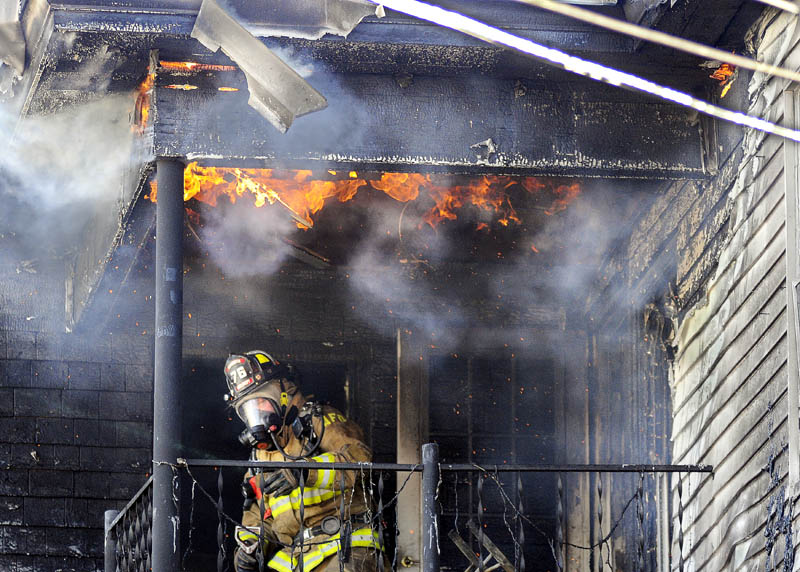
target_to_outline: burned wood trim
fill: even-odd
[[[136,6],[134,1],[126,4],[97,1],[95,11],[88,10],[78,2],[62,2],[56,6],[64,26],[70,26],[77,31],[96,32],[111,30],[152,35],[167,34],[174,37],[188,38],[201,5],[199,1],[161,4],[155,8],[152,2]],[[523,5],[473,2],[470,12],[499,26],[514,27],[523,35],[563,48],[571,47],[581,52],[631,53],[634,41],[627,37],[598,30],[589,25],[566,18],[534,11]],[[249,28],[264,36],[315,38],[326,32],[342,34],[348,26],[343,26],[336,30],[324,23],[325,2],[296,2],[277,5],[268,10],[256,4],[238,1],[230,3],[238,18]],[[433,25],[421,24],[400,14],[388,11],[385,17],[368,16],[347,35],[347,43],[367,43],[373,42],[424,46],[433,44],[458,46],[477,45],[476,41]],[[344,43],[341,38],[333,38],[331,33],[322,39],[323,43],[332,45]],[[618,13],[619,9],[605,8],[605,12]]]
[[[374,170],[438,168],[461,172],[503,173],[652,178],[704,178],[701,136],[685,110],[628,93],[576,83],[531,87],[522,97],[515,96],[515,81],[482,77],[421,77],[403,88],[392,75],[355,74],[312,77],[310,82],[329,98],[329,109],[298,119],[287,134],[271,133],[266,122],[247,106],[242,77],[225,78],[241,91],[220,95],[215,86],[198,84],[196,90],[164,89],[169,85],[186,83],[185,77],[179,79],[161,73],[156,81],[154,142],[156,156],[234,160],[248,158],[270,165],[338,166]],[[489,154],[476,153],[473,144],[491,140],[496,150]]]

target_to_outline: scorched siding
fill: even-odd
[[[677,351],[672,380],[673,420],[673,460],[677,463],[707,463],[715,466],[714,476],[696,474],[673,479],[673,569],[678,569],[678,526],[682,527],[684,569],[698,571],[782,569],[783,541],[768,528],[770,507],[775,508],[779,490],[787,479],[787,353],[785,187],[783,141],[777,137],[749,132],[742,145],[743,157],[724,207],[707,213],[691,233],[679,232],[678,291],[684,294],[698,290],[706,294],[686,309],[677,327]],[[780,60],[791,49],[790,60],[797,57],[793,25],[787,26],[786,16],[762,22],[755,32],[760,38],[759,59]],[[782,118],[784,82],[755,76],[751,83],[751,112],[778,123]],[[714,267],[711,277],[702,281],[703,269]],[[679,525],[678,486],[683,510]],[[778,542],[770,549],[768,539]]]

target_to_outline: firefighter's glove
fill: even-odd
[[[250,554],[240,547],[236,552],[234,560],[235,568],[236,572],[256,572],[258,569],[258,563],[255,554]]]
[[[307,471],[299,469],[282,469],[272,473],[270,476],[265,479],[263,489],[263,494],[277,496],[275,497],[287,495],[293,490],[299,486],[299,482],[302,474],[304,482],[307,477]]]

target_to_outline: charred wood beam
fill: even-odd
[[[67,105],[105,96],[110,92],[132,90],[142,81],[150,50],[158,48],[165,57],[176,60],[205,61],[219,59],[190,37],[201,2],[159,4],[130,2],[118,5],[93,4],[91,8],[71,2],[50,4],[44,0],[27,2],[22,24],[26,41],[28,68],[23,78],[15,87],[23,113],[51,112]],[[478,72],[512,78],[535,78],[541,81],[571,81],[562,73],[509,52],[488,46],[450,30],[418,22],[398,14],[389,13],[385,19],[370,17],[360,23],[346,39],[328,36],[318,40],[299,38],[265,41],[270,45],[287,44],[316,66],[343,72],[397,74],[431,74],[457,76]],[[493,2],[469,4],[470,13],[502,27],[512,27],[519,35],[553,47],[567,49],[574,53],[593,54],[601,61],[623,65],[629,70],[670,84],[693,85],[703,80],[696,67],[683,62],[677,67],[666,61],[660,66],[631,58],[633,43],[630,38],[521,6]],[[259,8],[242,5],[236,11],[248,25],[264,28],[269,22],[259,20]],[[620,7],[597,8],[604,14],[619,15]]]
[[[187,90],[166,88],[187,80],[160,74],[156,83],[154,140],[155,154],[167,157],[215,158],[237,163],[249,158],[268,166],[322,167],[328,164],[378,170],[433,170],[586,176],[685,178],[704,176],[700,133],[689,113],[679,108],[618,90],[580,84],[530,84],[484,77],[416,77],[410,82],[400,82],[393,75],[314,75],[309,81],[329,98],[329,109],[296,120],[292,130],[283,136],[269,131],[263,119],[247,106],[246,89],[237,74],[224,80],[241,91],[220,94],[214,82]]]

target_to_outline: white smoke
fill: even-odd
[[[245,196],[234,204],[220,204],[217,208],[203,209],[204,227],[195,230],[205,247],[212,262],[226,275],[233,277],[269,276],[277,272],[289,254],[290,248],[282,239],[294,233],[296,226],[287,210],[279,204],[267,205],[260,208],[254,207],[249,197]],[[222,198],[223,203],[227,200]]]
[[[13,232],[21,248],[39,250],[44,246],[62,252],[74,246],[84,227],[94,214],[103,210],[106,216],[113,216],[109,210],[122,199],[124,174],[130,163],[132,138],[128,117],[134,102],[130,95],[109,96],[99,101],[63,109],[56,113],[19,119],[6,108],[0,107],[0,137],[8,143],[0,157],[0,192],[5,208],[0,220],[4,232]]]

